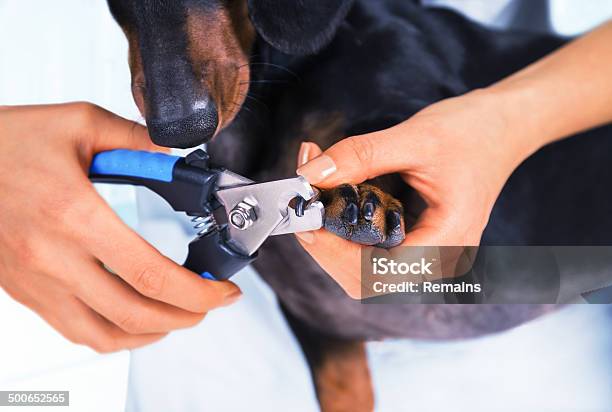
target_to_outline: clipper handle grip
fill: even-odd
[[[90,181],[100,183],[130,184],[147,187],[165,199],[175,210],[195,214],[212,209],[209,203],[213,198],[212,194],[218,173],[205,167],[195,166],[186,162],[185,158],[166,154],[122,149],[118,149],[99,153],[93,158],[89,173]]]
[[[252,262],[257,258],[257,253],[247,256],[237,252],[231,248],[227,242],[226,233],[227,228],[220,231],[216,230],[200,237],[190,243],[188,256],[183,266],[192,271],[207,279],[218,280],[225,280],[229,278]]]
[[[90,169],[90,176],[94,176],[102,178],[112,176],[122,177],[129,183],[134,179],[138,181],[146,181],[171,183],[174,177],[173,175],[174,167],[181,157],[160,153],[148,152],[123,149],[119,149],[99,153],[94,157]]]

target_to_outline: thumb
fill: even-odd
[[[405,129],[399,125],[392,128],[381,131],[347,138],[335,144],[320,155],[298,168],[296,172],[311,183],[323,188],[328,188],[343,183],[359,183],[380,175],[407,170],[416,158],[415,153],[418,147],[414,147],[413,139],[407,138]]]
[[[316,143],[312,142],[302,142],[299,151],[297,159],[297,166],[298,168],[305,164],[314,158],[322,154],[322,150]]]

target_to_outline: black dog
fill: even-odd
[[[493,83],[560,47],[565,40],[549,36],[488,30],[448,10],[425,9],[413,0],[287,2],[268,0],[109,0],[111,11],[129,38],[134,97],[147,122],[152,139],[158,144],[173,147],[190,147],[212,139],[208,149],[215,161],[259,181],[293,176],[300,140],[312,140],[324,148],[345,137],[380,130],[399,123],[433,102]],[[443,339],[465,338],[506,329],[553,309],[545,305],[516,306],[490,305],[364,305],[350,299],[291,238],[270,238],[255,266],[277,294],[292,327],[301,342],[312,369],[314,381],[323,410],[370,410],[373,404],[362,341],[392,337]],[[483,244],[609,244],[612,227],[609,183],[612,179],[612,139],[609,129],[604,129],[551,145],[532,156],[512,176],[496,204],[482,239]],[[414,193],[391,175],[362,185],[340,187],[324,193],[326,228],[359,243],[392,246],[404,237],[404,205],[414,202]]]

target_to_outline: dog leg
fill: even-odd
[[[327,347],[320,353],[320,363],[312,370],[314,382],[322,412],[369,412],[374,410],[374,399],[370,374],[368,368],[364,342],[352,341],[341,342],[337,341],[331,342],[320,342]]]
[[[329,231],[348,240],[365,245],[373,245],[378,247],[389,248],[399,244],[405,239],[404,211],[401,203],[390,195],[373,185],[364,183],[357,185],[344,184],[329,190],[322,191],[321,199],[325,207],[325,216],[324,227]]]
[[[371,412],[374,408],[374,398],[371,379],[365,349],[365,342],[345,340],[330,337],[313,330],[283,308],[286,317],[295,335],[300,343],[310,368],[313,381],[320,407],[322,412]]]

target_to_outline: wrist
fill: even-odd
[[[501,129],[498,133],[501,145],[511,154],[515,167],[542,147],[560,138],[557,134],[554,127],[550,127],[551,120],[547,119],[546,110],[540,110],[537,92],[533,89],[519,80],[508,84],[498,84],[476,91],[482,98],[487,100],[487,105],[495,111],[495,115],[499,117]]]

